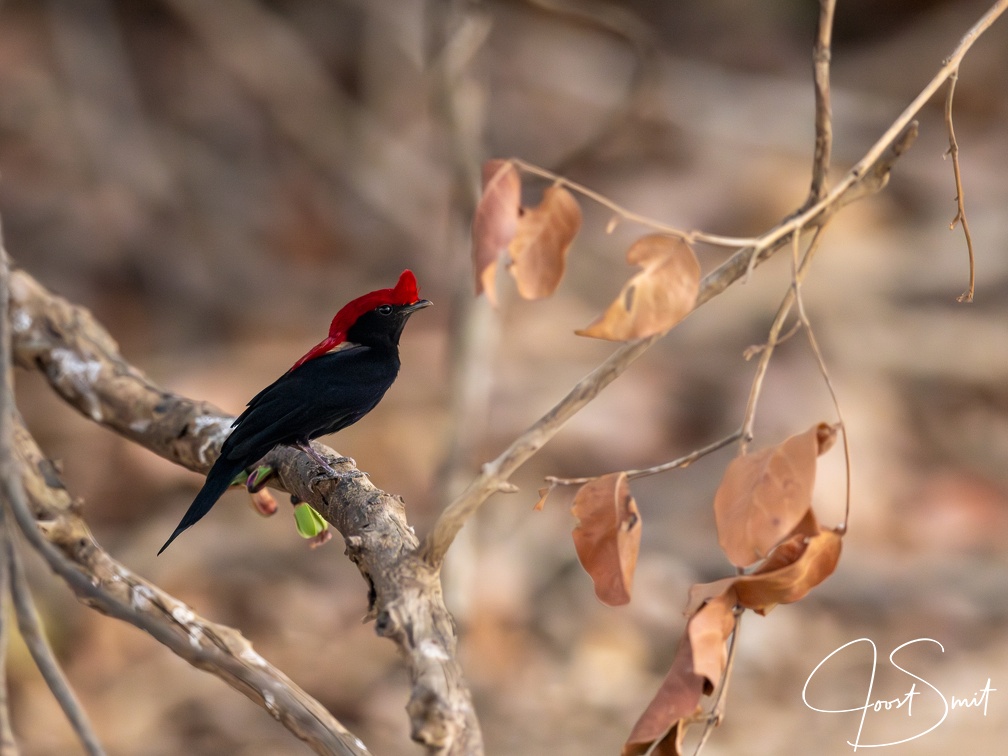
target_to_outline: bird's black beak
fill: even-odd
[[[411,313],[424,308],[431,306],[433,304],[430,300],[422,299],[414,303],[405,307],[404,309],[407,313]]]

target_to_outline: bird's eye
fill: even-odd
[[[388,315],[392,313],[393,309],[391,305],[386,304],[378,307],[377,312],[382,315]]]

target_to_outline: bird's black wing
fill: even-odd
[[[355,347],[321,356],[285,374],[250,400],[246,410],[236,419],[233,430],[222,449],[222,455],[251,464],[278,445],[304,441],[337,431],[356,422],[374,407],[394,380],[396,371],[390,371],[382,360],[371,359],[367,347]]]

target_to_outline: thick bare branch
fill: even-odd
[[[190,400],[167,392],[156,385],[141,372],[123,360],[115,341],[87,310],[51,293],[24,271],[14,270],[10,277],[10,315],[13,355],[16,365],[43,372],[54,390],[84,415],[169,460],[195,471],[206,472],[210,467],[233,419],[210,403]]]
[[[100,548],[77,513],[62,481],[21,422],[12,404],[8,365],[12,347],[22,364],[44,368],[53,386],[84,413],[135,439],[149,439],[158,452],[197,469],[207,464],[217,449],[200,434],[207,427],[220,428],[224,418],[215,410],[200,415],[201,405],[164,393],[119,358],[114,342],[87,312],[52,296],[27,275],[11,276],[8,287],[5,274],[2,289],[10,292],[10,319],[0,319],[3,385],[0,406],[0,466],[5,503],[30,544],[84,603],[108,615],[129,622],[157,639],[196,667],[210,671],[259,704],[320,754],[367,754],[366,748],[316,701],[254,651],[251,644],[234,629],[204,620],[181,602],[128,570]],[[172,426],[192,431],[184,443],[173,443],[165,429]],[[1,251],[6,272],[6,253]]]
[[[457,661],[454,625],[442,598],[438,571],[429,569],[416,555],[418,541],[406,519],[402,501],[376,488],[367,478],[325,480],[322,469],[306,455],[286,446],[275,450],[264,460],[277,469],[277,485],[314,506],[344,537],[348,552],[368,584],[369,616],[376,620],[376,631],[398,644],[408,661],[414,684],[408,708],[414,740],[446,753],[472,753],[481,751],[480,728]],[[55,390],[86,416],[170,460],[199,472],[208,470],[233,418],[207,403],[194,401],[164,390],[123,359],[110,335],[86,310],[50,293],[23,270],[12,273],[10,306],[15,359],[23,366],[42,370]],[[234,680],[235,672],[226,668],[213,671]],[[51,472],[51,466],[39,456],[38,466]],[[227,661],[227,657],[207,662],[206,668]],[[84,561],[85,570],[99,569],[97,565]],[[198,629],[200,637],[213,633]],[[93,550],[101,551],[87,536]]]
[[[3,462],[3,482],[10,509],[32,547],[39,552],[84,604],[142,629],[196,667],[213,673],[266,709],[286,727],[320,754],[364,754],[367,749],[319,704],[279,670],[268,663],[237,630],[205,620],[184,604],[115,561],[95,542],[82,519],[77,514],[66,488],[19,419],[14,419],[12,445]]]
[[[434,751],[450,754],[475,754],[483,752],[479,723],[457,657],[457,639],[454,623],[443,599],[439,571],[426,564],[418,555],[418,539],[407,521],[402,500],[378,489],[366,478],[335,480],[318,478],[322,471],[306,456],[282,446],[269,454],[263,461],[276,469],[279,483],[297,499],[310,502],[344,537],[347,553],[369,585],[369,618],[375,620],[376,633],[393,641],[407,659],[413,685],[407,709],[411,722],[411,737]]]

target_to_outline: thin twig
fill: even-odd
[[[816,232],[800,265],[796,265],[792,275],[793,280],[782,301],[772,322],[766,342],[761,345],[759,362],[751,386],[742,425],[741,448],[743,454],[754,437],[753,430],[757,404],[762,391],[763,382],[773,353],[777,345],[782,342],[781,331],[794,303],[798,288],[809,268],[811,261],[818,246],[818,240],[824,226],[821,226]],[[800,239],[796,234],[792,242],[793,249],[799,245]]]
[[[831,157],[832,135],[830,81],[831,43],[835,5],[836,0],[820,0],[819,20],[813,59],[814,65],[815,111],[815,145],[810,194],[806,204],[810,205],[822,199],[825,193]]]
[[[719,450],[738,440],[742,433],[740,429],[708,445],[695,450],[688,454],[668,462],[648,468],[623,471],[629,479],[635,479],[661,473],[678,468],[685,468],[702,457]],[[562,478],[554,476],[546,476],[545,481],[552,486],[582,485],[596,479],[596,476],[573,478]]]
[[[41,627],[20,557],[13,542],[9,539],[8,553],[12,595],[19,631],[40,673],[56,699],[87,753],[96,756],[105,753],[88,718],[55,657]]]
[[[775,340],[775,345],[778,346],[785,343],[789,340],[800,330],[802,326],[801,322],[796,320],[789,329]],[[766,343],[754,344],[747,347],[743,352],[743,359],[748,361],[757,355],[762,353],[766,348]]]
[[[767,340],[761,345],[760,358],[751,385],[743,418],[742,429],[740,436],[740,452],[745,453],[754,437],[753,429],[755,421],[757,404],[762,392],[763,381],[769,366],[770,360],[779,341],[779,336],[793,303],[793,292],[790,288],[784,299],[779,307],[769,330]]]
[[[698,756],[716,727],[724,720],[725,703],[736,657],[742,616],[745,610],[738,606],[735,611],[735,623],[729,643],[727,658],[724,671],[715,698],[708,712],[704,717],[705,725],[699,741],[694,752],[694,756]]]
[[[9,528],[4,508],[0,505],[0,569],[0,756],[16,756],[18,749],[13,733],[11,721],[10,702],[7,673],[7,654],[9,646],[11,614],[10,610],[10,580],[9,557],[12,547],[9,537]],[[0,412],[4,408],[0,406]]]
[[[953,98],[959,71],[957,66],[948,78],[949,84],[945,104],[945,121],[949,138],[949,148],[947,153],[952,159],[956,192],[957,211],[948,228],[953,231],[957,223],[961,223],[967,246],[969,267],[969,275],[968,288],[956,299],[960,302],[973,302],[975,287],[975,253],[964,205],[964,198],[959,159],[959,150],[955,134],[953,122]]]
[[[618,204],[602,194],[558,174],[517,158],[509,158],[510,162],[520,170],[552,181],[586,197],[611,210],[622,220],[637,223],[656,231],[680,238],[690,243],[702,242],[717,246],[739,248],[755,245],[758,240],[753,238],[730,237],[711,234],[699,231],[685,231],[632,211]],[[610,224],[609,231],[614,227]]]
[[[799,276],[798,247],[797,243],[793,247],[792,264],[793,286],[799,319],[815,357],[819,369],[830,395],[838,421],[842,439],[845,463],[845,511],[843,521],[839,528],[841,533],[846,533],[851,507],[851,486],[852,464],[848,432],[837,394],[813,329],[804,307],[804,302],[801,292],[801,280]],[[810,243],[810,247],[806,253],[807,257],[813,250],[813,246],[818,244],[820,236],[818,232]]]

